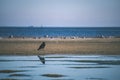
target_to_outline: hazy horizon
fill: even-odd
[[[4,27],[8,28],[9,27],[22,27],[25,28],[23,27],[30,28],[120,28],[120,26],[0,26],[0,28]]]
[[[120,27],[120,0],[0,0],[0,27],[3,26],[25,26],[25,27],[29,26],[42,27],[40,26],[47,27]]]

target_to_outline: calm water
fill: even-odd
[[[106,37],[111,36],[120,37],[120,27],[104,27],[100,28],[90,27],[83,28],[85,27],[81,28],[76,27],[68,28],[63,27],[65,28],[61,27],[62,28],[57,28],[41,27],[0,27],[0,37],[7,37],[11,35],[18,37],[43,37],[47,35],[50,37],[66,36],[68,36],[69,38],[69,36],[84,37],[97,37],[102,35]]]
[[[120,55],[83,55],[47,55],[45,56],[46,60],[46,64],[45,65],[40,62],[38,57],[36,56],[0,56],[0,79],[7,79],[24,80],[120,80]]]

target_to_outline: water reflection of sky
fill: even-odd
[[[118,55],[81,55],[45,55],[46,63],[45,65],[40,62],[38,57],[36,56],[0,56],[0,79],[17,79],[17,80],[22,79],[39,80],[37,79],[48,80],[59,80],[57,79],[64,80],[120,80],[120,75],[119,77],[120,71],[120,56]]]

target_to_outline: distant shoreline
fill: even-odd
[[[0,41],[0,55],[30,55],[47,54],[79,54],[86,55],[84,54],[97,55],[120,55],[120,38],[73,38],[75,39],[67,38],[39,38],[41,39],[37,38],[1,38]],[[38,51],[37,50],[37,49],[39,46],[43,41],[46,42],[46,46],[44,50]]]
[[[47,39],[80,39],[91,38],[95,39],[93,38],[120,38],[120,36],[107,36],[101,35],[93,37],[89,37],[83,36],[84,37],[80,36],[82,37],[78,36],[61,36],[51,37],[48,35],[44,35],[44,38],[43,36],[39,37],[35,36],[37,37],[33,36],[35,37],[27,36],[29,37],[25,36],[18,36],[10,35],[6,37],[0,37],[0,39],[44,39],[42,38]]]

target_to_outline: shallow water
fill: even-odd
[[[47,55],[45,56],[46,62],[46,64],[42,64],[37,56],[0,56],[0,80],[5,80],[9,79],[16,80],[120,80],[120,55]]]

